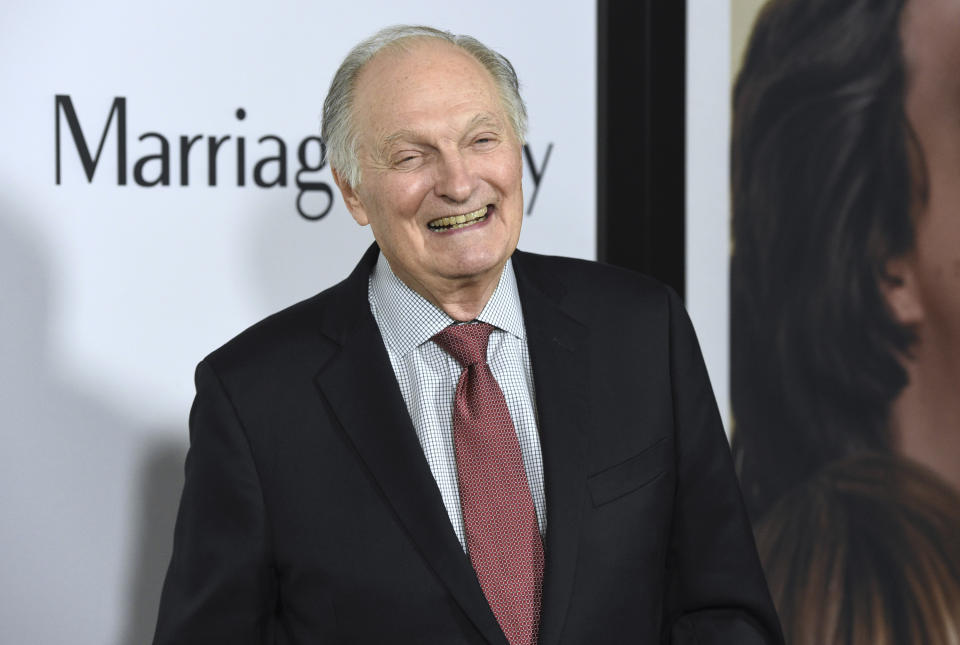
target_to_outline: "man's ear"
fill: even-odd
[[[359,225],[364,226],[369,225],[369,220],[364,206],[356,191],[337,171],[331,167],[332,174],[335,182],[339,189],[346,205],[352,216]]]
[[[908,326],[916,325],[924,320],[924,310],[918,282],[915,261],[912,252],[903,256],[889,260],[884,267],[884,274],[880,278],[880,288],[888,306],[894,317],[901,325]]]

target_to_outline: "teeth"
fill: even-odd
[[[439,218],[428,223],[428,227],[435,230],[440,229],[453,229],[462,228],[484,218],[489,210],[485,206],[472,212],[465,214]]]

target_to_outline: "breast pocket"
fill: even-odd
[[[588,486],[594,506],[599,506],[611,502],[656,480],[667,471],[670,444],[667,437],[663,437],[636,455],[620,463],[589,476]]]

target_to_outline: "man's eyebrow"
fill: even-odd
[[[377,149],[382,153],[385,152],[388,147],[397,141],[402,140],[412,140],[422,137],[421,133],[413,130],[402,129],[381,138]]]
[[[422,138],[423,134],[419,131],[407,129],[401,129],[382,137],[378,143],[377,150],[381,157],[383,157],[391,145],[398,141],[407,140],[416,140]],[[498,128],[503,127],[502,120],[492,114],[485,112],[477,114],[469,121],[464,129],[464,133],[468,133],[482,126],[488,126]]]
[[[470,131],[482,126],[489,126],[498,128],[502,126],[502,120],[489,113],[483,113],[476,114],[470,121],[464,131]]]

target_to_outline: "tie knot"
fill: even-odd
[[[455,359],[464,367],[479,363],[485,363],[488,339],[494,327],[488,323],[478,322],[469,324],[456,324],[448,326],[432,338],[434,342]]]

